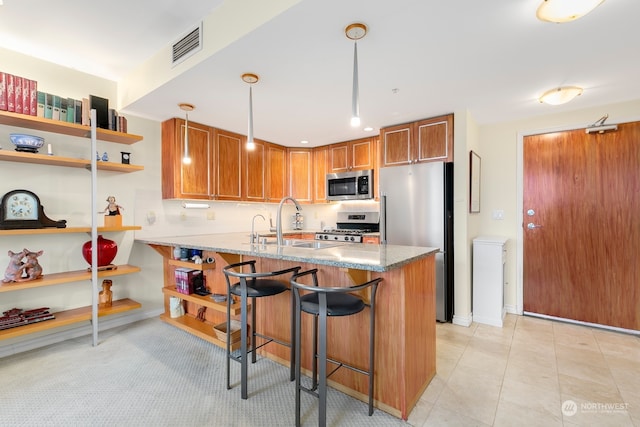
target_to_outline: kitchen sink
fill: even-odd
[[[346,243],[340,242],[330,242],[310,240],[296,239],[284,239],[282,246],[286,246],[298,248],[315,249],[321,249],[344,245]],[[273,239],[263,240],[253,245],[273,246],[277,246],[277,240]]]

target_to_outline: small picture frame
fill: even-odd
[[[473,151],[470,151],[470,171],[469,178],[470,176],[469,185],[470,190],[469,197],[469,213],[480,213],[480,190],[481,168],[481,159],[479,155]]]

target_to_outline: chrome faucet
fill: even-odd
[[[250,239],[250,243],[257,243],[258,239],[258,235],[254,232],[254,226],[256,217],[261,217],[264,221],[265,219],[265,217],[264,216],[260,214],[255,214],[252,219],[252,223]]]
[[[281,216],[283,206],[287,200],[292,201],[295,205],[297,211],[301,211],[302,209],[300,205],[294,198],[290,197],[284,197],[280,202],[277,213],[276,221],[276,225],[277,245],[282,246],[284,242],[283,238],[282,229],[282,220]]]

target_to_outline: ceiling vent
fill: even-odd
[[[202,22],[201,24],[175,43],[172,45],[172,67],[182,62],[194,54],[202,49]]]

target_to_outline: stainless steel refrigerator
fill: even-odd
[[[381,216],[380,221],[381,243],[414,246],[438,247],[439,251],[436,255],[436,321],[447,322],[452,320],[453,310],[453,163],[431,162],[401,166],[380,168],[379,175],[380,212]]]

